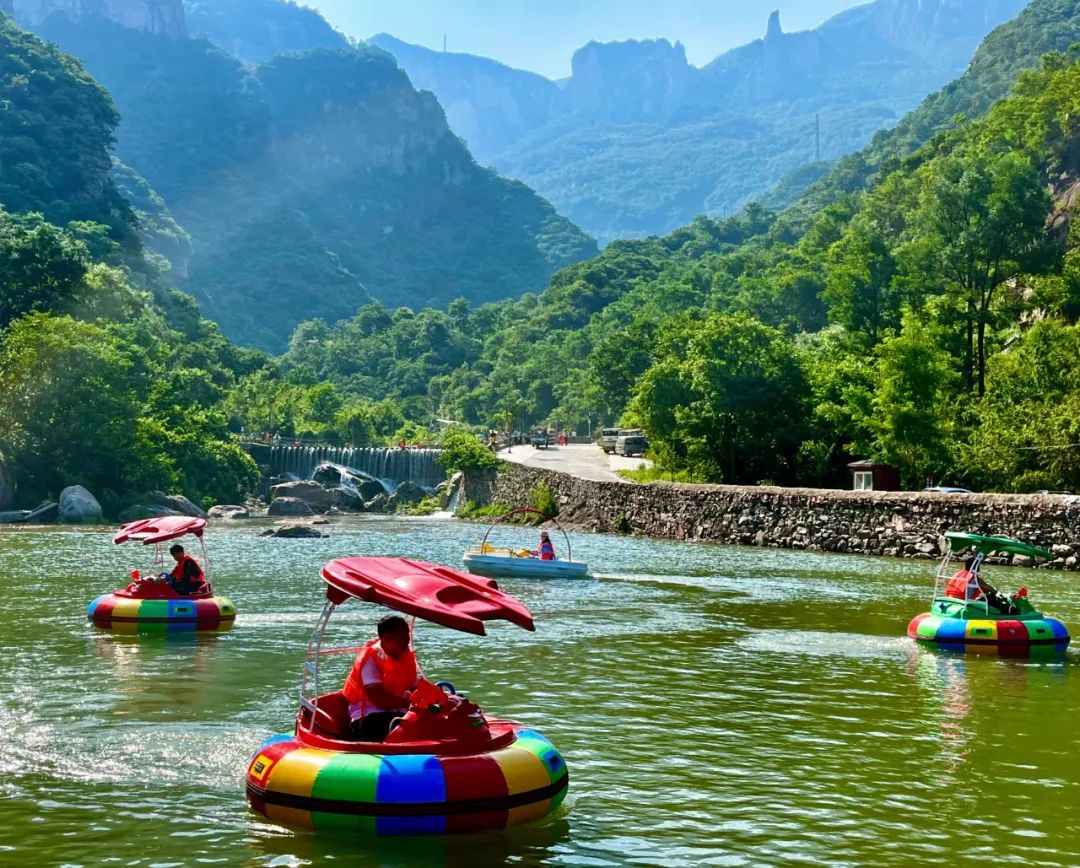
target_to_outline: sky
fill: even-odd
[[[816,27],[830,16],[867,0],[748,0],[298,0],[319,10],[335,27],[351,37],[363,38],[384,32],[410,42],[441,50],[445,34],[448,50],[495,58],[513,67],[535,71],[553,79],[569,76],[571,54],[591,39],[601,42],[662,37],[683,43],[690,63],[701,67],[726,50],[764,35],[770,11],[780,8],[782,28],[788,32]]]

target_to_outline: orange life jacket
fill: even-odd
[[[386,690],[395,695],[402,695],[416,686],[417,680],[417,668],[415,652],[410,648],[396,660],[384,652],[378,638],[366,643],[364,649],[356,657],[343,688],[343,695],[350,704],[368,705],[369,701],[364,690],[362,671],[369,658],[373,658],[379,670],[381,684]]]
[[[946,586],[945,596],[963,600],[978,600],[984,595],[975,574],[965,569],[961,569],[955,573]]]
[[[205,575],[203,569],[196,559],[189,555],[185,554],[183,558],[177,563],[172,572],[172,576],[174,580],[179,581],[183,579],[186,563],[190,562],[194,564],[198,572],[192,581],[199,583],[205,582]]]

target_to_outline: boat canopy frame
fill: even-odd
[[[996,553],[1014,554],[1048,560],[1054,557],[1049,551],[1012,538],[977,534],[957,531],[946,531],[944,535],[947,541],[946,550],[937,570],[931,602],[945,596],[945,588],[956,573],[951,566],[954,558],[959,558],[958,551],[974,550],[972,563],[968,570],[977,577],[982,565],[989,556]],[[981,603],[989,617],[990,611],[989,600],[984,594],[981,599],[964,599],[966,603]]]
[[[475,635],[485,635],[484,620],[504,620],[530,631],[535,630],[530,611],[515,598],[500,591],[495,580],[477,578],[445,566],[401,558],[369,557],[337,559],[327,562],[319,572],[326,585],[326,599],[311,636],[304,663],[299,695],[301,708],[306,708],[313,716],[317,714],[320,694],[320,660],[322,656],[361,652],[366,645],[327,649],[322,648],[329,621],[336,609],[351,599],[378,604],[412,617],[410,640],[411,648],[417,618]],[[406,588],[404,580],[409,575],[426,575],[458,590],[459,599],[451,601],[463,610],[456,616],[441,610],[454,608],[436,599],[423,598]],[[363,574],[364,568],[377,568],[384,575]],[[471,604],[460,598],[462,594],[471,598]],[[399,578],[392,579],[396,569]]]
[[[154,556],[148,568],[149,573],[165,572],[165,544],[190,534],[198,539],[200,548],[195,558],[202,566],[207,587],[212,594],[212,564],[204,536],[207,521],[201,518],[185,516],[165,516],[160,518],[144,519],[122,525],[113,539],[114,544],[121,544],[129,542],[140,542],[144,545],[154,545]]]

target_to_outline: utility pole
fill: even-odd
[[[819,114],[815,112],[815,162],[819,162],[821,158],[820,155],[820,125]]]

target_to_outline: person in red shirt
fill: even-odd
[[[418,684],[418,666],[415,653],[411,648],[411,631],[405,619],[397,615],[389,615],[380,620],[377,627],[378,637],[365,645],[355,659],[342,691],[349,704],[352,735],[360,741],[384,742],[393,720],[404,715],[410,705],[410,693]]]
[[[186,595],[201,590],[205,583],[205,575],[203,569],[196,559],[186,554],[184,549],[181,545],[177,544],[170,548],[170,553],[177,563],[171,574],[171,585],[178,593]]]
[[[531,553],[532,556],[543,560],[552,560],[556,559],[555,551],[547,531],[542,531],[540,535],[540,544],[538,548]]]

